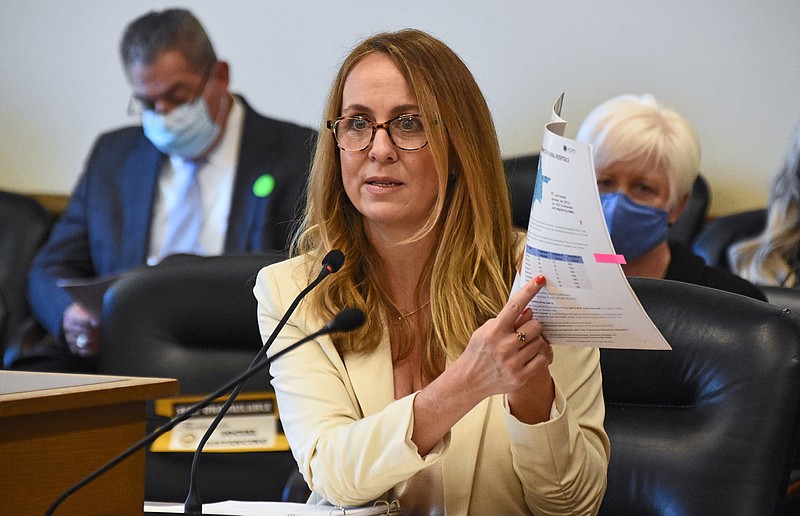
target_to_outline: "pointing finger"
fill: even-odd
[[[500,322],[511,326],[517,319],[528,304],[544,286],[546,282],[544,275],[538,275],[523,285],[521,289],[512,296],[500,312],[496,319]]]

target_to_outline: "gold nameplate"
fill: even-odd
[[[238,452],[283,451],[289,450],[288,443],[280,425],[279,415],[274,392],[250,392],[240,394],[228,411],[204,447],[203,452],[233,453]],[[171,430],[160,436],[152,443],[150,450],[154,452],[194,452],[200,440],[226,401],[226,396],[216,400]],[[155,411],[157,415],[172,418],[186,410],[202,399],[202,396],[185,396],[173,398],[155,400]]]

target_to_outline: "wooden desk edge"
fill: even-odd
[[[104,382],[36,390],[0,395],[0,417],[6,417],[106,405],[168,397],[178,394],[179,388],[177,379],[138,377],[116,377],[108,376],[109,380]]]

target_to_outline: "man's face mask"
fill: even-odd
[[[668,219],[668,212],[651,206],[636,203],[624,194],[620,192],[600,194],[605,220],[616,252],[623,255],[628,262],[642,256],[666,240],[669,226]]]
[[[153,110],[146,110],[142,112],[142,123],[145,135],[161,152],[170,155],[176,155],[185,159],[197,158],[210,147],[220,134],[221,127],[212,120],[205,102],[202,96],[195,100],[181,105],[164,114],[158,113]]]

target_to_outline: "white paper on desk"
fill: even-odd
[[[235,514],[241,516],[327,516],[350,515],[356,516],[399,515],[400,511],[397,502],[388,503],[384,502],[378,502],[373,506],[369,506],[345,509],[328,505],[321,505],[281,502],[226,501],[203,504],[202,509],[203,514]],[[153,512],[184,513],[184,504],[152,502],[145,502],[144,513]]]
[[[551,344],[611,348],[648,349],[672,349],[647,315],[625,277],[608,233],[597,188],[591,146],[563,137],[566,123],[560,116],[563,93],[554,105],[551,121],[545,128],[521,271],[516,278],[512,293],[518,290],[521,281],[527,281],[539,274],[546,276],[547,284],[530,303],[535,318],[542,322],[544,335]]]
[[[66,278],[57,280],[56,285],[63,289],[72,297],[73,301],[80,303],[95,316],[99,318],[102,316],[102,307],[104,294],[113,282],[119,279],[120,275],[108,275],[106,276],[83,278]]]

